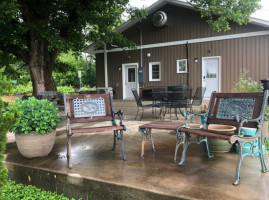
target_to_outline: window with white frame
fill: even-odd
[[[180,59],[182,60],[177,60],[177,73],[187,73],[187,59]]]
[[[149,81],[160,81],[161,79],[161,63],[159,62],[150,62],[149,65]]]

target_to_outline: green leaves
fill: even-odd
[[[256,92],[263,91],[263,85],[252,80],[252,78],[248,77],[247,78],[248,71],[245,69],[241,69],[240,74],[240,76],[238,82],[236,83],[235,84],[232,89],[232,92]]]
[[[8,171],[7,168],[3,168],[3,161],[4,155],[3,155],[6,148],[6,139],[7,141],[6,135],[9,129],[16,123],[17,123],[19,117],[17,108],[15,106],[11,109],[7,109],[5,104],[0,97],[0,199],[2,199],[1,193],[2,187],[6,183],[7,179],[7,175]]]
[[[188,0],[189,3],[194,6],[197,10],[201,12],[201,17],[206,18],[207,18],[207,22],[213,30],[218,31],[216,32],[230,30],[230,22],[234,22],[240,25],[245,24],[249,22],[250,15],[260,8],[260,3],[259,5],[260,0]]]
[[[3,191],[3,198],[7,200],[53,200],[68,200],[70,199],[62,195],[57,195],[56,193],[48,191],[43,190],[31,185],[25,186],[22,184],[15,184],[15,182],[13,181],[8,181],[6,185],[4,186]],[[73,198],[70,200],[74,200]]]
[[[52,102],[49,101],[45,99],[39,100],[34,97],[32,97],[27,100],[22,100],[18,98],[14,101],[16,102],[10,106],[10,109],[14,107],[18,108],[20,114],[20,118],[19,123],[12,127],[11,130],[15,133],[22,133],[27,134],[31,131],[35,131],[36,134],[43,134],[51,132],[52,130],[56,128],[58,123],[59,123],[59,117],[58,108],[55,107]]]

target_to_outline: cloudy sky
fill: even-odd
[[[257,18],[258,18],[269,21],[269,0],[262,0],[261,2],[262,8],[258,11],[251,16]],[[140,8],[144,6],[147,7],[151,5],[152,4],[158,0],[131,0],[129,1],[132,6],[135,6]]]

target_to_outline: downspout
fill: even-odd
[[[141,39],[143,39],[142,34],[142,21],[140,20],[139,24],[140,38],[140,67],[143,67],[143,63],[142,65],[143,61],[143,53],[142,44],[143,40]],[[146,87],[145,86],[144,80],[143,82],[142,85],[143,83],[142,88]]]
[[[104,44],[104,65],[105,79],[105,90],[107,94],[108,92],[108,79],[107,64],[107,51],[106,44]]]
[[[189,60],[188,47],[188,40],[186,43],[186,52],[187,66],[187,84],[189,87],[189,71],[190,73],[189,68]]]

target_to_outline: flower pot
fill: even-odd
[[[208,137],[208,143],[212,152],[217,152],[222,153],[229,152],[231,150],[232,144],[230,144],[227,140],[223,140],[215,138],[212,138]],[[209,130],[221,131],[228,132],[234,132],[236,129],[236,127],[227,125],[211,124],[208,127]]]
[[[27,134],[22,133],[16,134],[15,135],[16,143],[20,153],[25,157],[28,158],[47,156],[51,151],[55,142],[56,130],[54,130],[50,133],[42,134],[36,134],[32,131]]]

